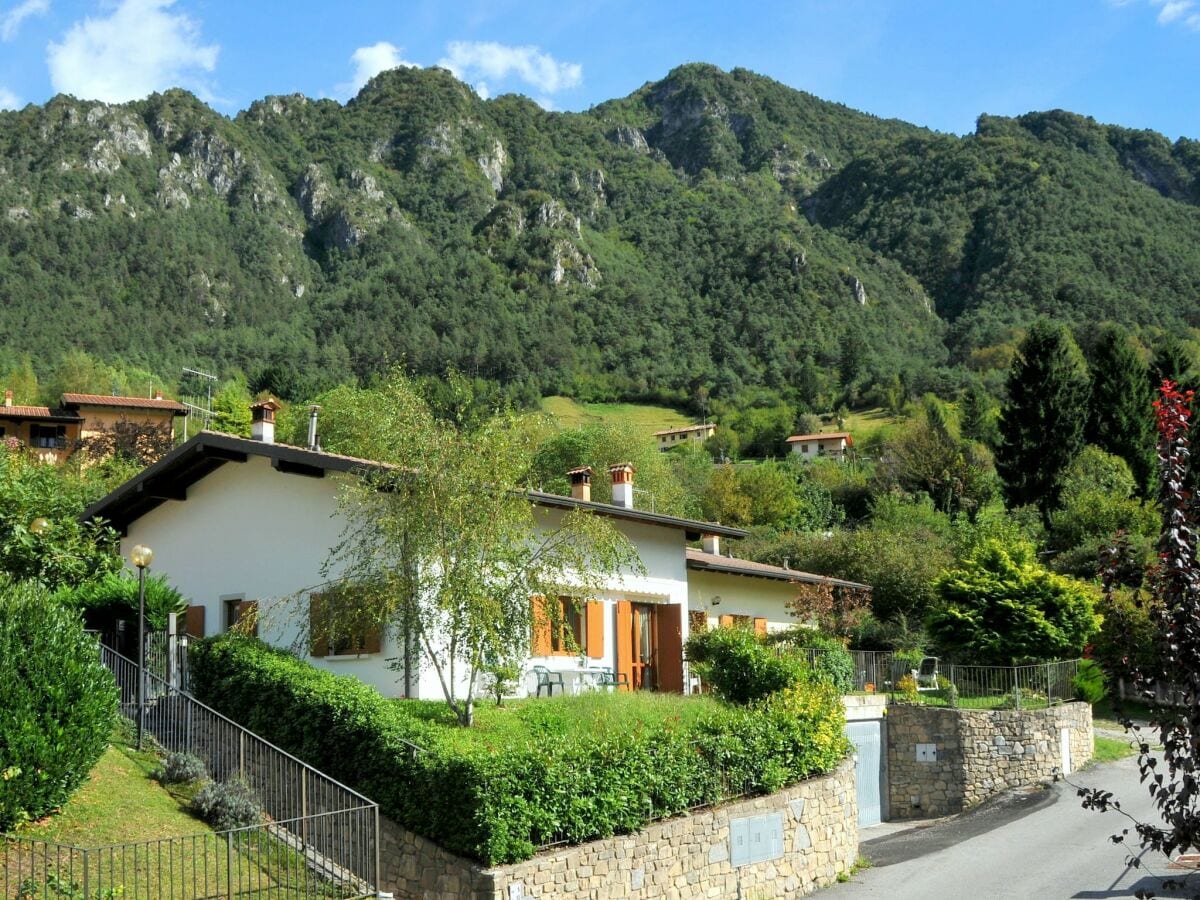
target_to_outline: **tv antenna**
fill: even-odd
[[[183,417],[184,441],[188,439],[189,419],[194,416],[200,418],[200,430],[210,428],[213,415],[212,410],[212,401],[213,389],[218,380],[217,376],[184,366],[181,381],[181,401],[190,415]]]

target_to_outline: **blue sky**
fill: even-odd
[[[611,0],[499,0],[475,2],[252,0],[0,0],[0,109],[45,101],[59,91],[90,99],[126,100],[172,86],[188,87],[224,113],[232,115],[262,95],[293,92],[347,99],[372,72],[396,64],[447,65],[485,96],[516,90],[553,109],[579,109],[629,92],[685,61],[707,61],[728,69],[739,65],[857,109],[958,133],[970,131],[979,112],[1012,115],[1036,109],[1063,107],[1113,123],[1159,130],[1171,137],[1200,135],[1200,0],[793,0],[786,2]]]

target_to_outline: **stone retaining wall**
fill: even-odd
[[[937,816],[958,812],[1002,791],[1047,780],[1062,766],[1061,729],[1069,731],[1071,769],[1077,768],[1092,757],[1094,751],[1091,706],[1076,702],[1044,709],[1026,710],[991,710],[953,709],[914,705],[891,705],[888,712],[887,745],[890,817],[898,819]]]
[[[809,780],[774,795],[750,799],[655,823],[640,832],[546,852],[522,863],[487,870],[449,853],[386,819],[382,819],[382,890],[393,891],[398,898],[470,897],[479,900],[522,900],[526,898],[618,898],[783,897],[804,895],[835,881],[839,874],[850,870],[857,858],[858,837],[853,760],[848,760],[831,774]],[[744,863],[742,855],[773,843],[776,858]],[[765,843],[753,847],[745,843],[751,817],[760,827]],[[782,826],[771,838],[773,827]]]

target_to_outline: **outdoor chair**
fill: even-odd
[[[553,696],[554,685],[558,685],[561,693],[565,693],[565,686],[562,673],[553,671],[544,666],[534,664],[532,671],[537,679],[536,696],[541,696],[544,687],[548,696]]]
[[[598,689],[611,689],[618,690],[623,686],[627,691],[629,687],[626,672],[616,673],[610,668],[602,667],[594,683]]]
[[[922,660],[918,669],[913,670],[913,677],[916,682],[918,691],[936,691],[939,687],[938,657],[926,656]]]

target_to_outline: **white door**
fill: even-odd
[[[1070,728],[1061,728],[1060,733],[1060,741],[1061,771],[1064,776],[1071,774],[1073,770],[1072,765],[1070,741]]]
[[[854,745],[857,757],[856,766],[856,791],[858,806],[858,822],[860,827],[866,827],[880,823],[882,819],[883,757],[882,748],[882,723],[878,721],[860,721],[846,723],[846,734]]]

